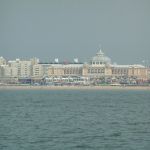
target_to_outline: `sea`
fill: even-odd
[[[0,90],[0,150],[150,150],[150,91],[146,90],[89,90],[75,90],[71,89],[59,90],[15,90]]]

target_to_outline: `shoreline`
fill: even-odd
[[[21,86],[17,85],[8,85],[6,86],[0,86],[0,90],[150,90],[150,86],[25,86],[19,85]]]

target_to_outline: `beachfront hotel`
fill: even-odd
[[[149,73],[149,68],[142,65],[122,65],[112,64],[111,59],[104,54],[101,49],[96,53],[97,54],[88,61],[88,63],[78,63],[78,59],[75,59],[73,63],[59,63],[58,58],[57,59],[56,58],[54,63],[40,63],[39,59],[35,58],[33,58],[29,60],[20,60],[20,59],[5,61],[7,60],[2,57],[0,57],[0,83],[7,83],[11,84],[16,83],[30,83],[47,84],[51,84],[55,83],[60,84],[96,84],[106,83],[111,84],[115,83],[120,84],[136,84],[148,82],[150,78]]]

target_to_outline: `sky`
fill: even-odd
[[[75,58],[78,58],[82,62],[87,61],[96,54],[100,47],[102,48],[103,52],[115,62],[119,64],[141,64],[143,59],[150,62],[150,0],[0,0],[0,55],[8,59],[37,57],[44,61],[53,61],[56,57],[61,61],[66,60],[71,61]]]

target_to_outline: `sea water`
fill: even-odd
[[[150,150],[150,91],[143,90],[65,90],[0,90],[0,150]]]

